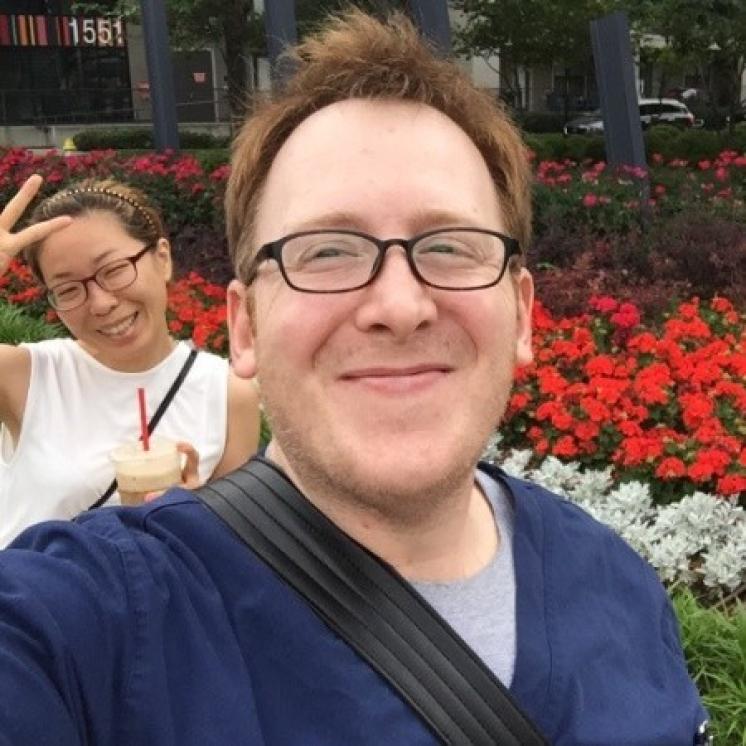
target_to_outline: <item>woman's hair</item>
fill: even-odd
[[[493,94],[477,89],[455,63],[439,57],[429,47],[406,16],[397,12],[383,22],[356,9],[329,20],[318,33],[308,38],[289,55],[294,61],[295,71],[286,85],[272,100],[260,103],[244,124],[233,145],[231,173],[226,194],[226,220],[230,254],[237,277],[244,280],[255,250],[253,245],[257,208],[272,163],[285,141],[302,121],[325,106],[348,99],[393,100],[427,105],[446,115],[467,133],[486,162],[496,189],[506,232],[518,239],[524,250],[530,238],[531,220],[530,170],[526,149],[516,128]]]
[[[100,180],[88,179],[74,184],[58,192],[37,205],[31,216],[31,224],[62,216],[78,216],[95,212],[107,212],[115,215],[128,235],[148,245],[155,245],[160,238],[165,236],[164,228],[159,214],[141,191],[114,180]],[[28,246],[24,252],[24,257],[29,266],[38,279],[43,280],[39,264],[39,256],[43,241]]]

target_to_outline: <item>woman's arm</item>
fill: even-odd
[[[0,345],[0,423],[7,427],[14,443],[18,441],[30,381],[31,365],[31,357],[29,351],[25,348],[8,345]]]
[[[223,475],[237,468],[247,461],[249,457],[255,453],[258,447],[260,418],[258,394],[252,381],[238,377],[232,369],[229,373],[228,386],[228,410],[226,446],[222,457],[210,478],[215,478]]]
[[[71,217],[61,217],[39,223],[15,233],[11,231],[37,193],[42,183],[42,178],[38,175],[31,175],[0,213],[0,277],[4,274],[13,259],[27,246],[37,241],[41,241],[51,233],[69,225]],[[0,422],[8,428],[14,441],[17,441],[20,430],[30,377],[31,362],[28,350],[7,345],[0,345]]]

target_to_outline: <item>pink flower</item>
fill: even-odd
[[[583,196],[582,204],[587,208],[592,208],[596,206],[599,202],[599,198],[595,194],[589,193]]]

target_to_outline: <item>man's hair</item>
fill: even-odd
[[[61,216],[78,216],[98,212],[107,212],[116,216],[127,234],[147,245],[155,245],[160,237],[165,237],[165,232],[160,215],[141,191],[120,182],[110,179],[99,180],[89,179],[73,184],[41,202],[35,209],[29,222],[33,224]],[[39,261],[39,254],[44,241],[37,241],[24,249],[24,258],[36,277],[43,282]]]
[[[526,149],[516,128],[502,107],[491,94],[477,89],[455,63],[438,57],[404,14],[396,13],[383,22],[356,9],[330,19],[320,31],[306,40],[289,53],[296,69],[284,88],[269,100],[259,104],[245,122],[233,145],[231,173],[226,192],[226,218],[229,249],[236,276],[245,280],[257,247],[253,246],[257,209],[270,167],[282,146],[297,126],[315,112],[330,104],[350,99],[393,100],[427,105],[446,115],[467,133],[485,160],[496,189],[506,232],[519,240],[524,250],[530,238],[531,222],[530,173]]]

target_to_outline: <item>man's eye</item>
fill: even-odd
[[[335,244],[327,244],[329,243],[310,246],[305,247],[302,251],[298,252],[292,260],[291,258],[290,264],[297,267],[322,265],[335,265],[342,262],[358,259],[363,255],[362,251],[353,245]]]
[[[420,253],[431,253],[454,254],[463,253],[463,247],[460,247],[451,243],[439,243],[430,245],[424,247]]]
[[[469,244],[455,240],[440,241],[420,246],[417,247],[417,255],[424,257],[465,258],[474,259],[479,253],[475,247]]]
[[[317,248],[309,252],[308,251],[307,259],[316,260],[314,259],[335,258],[351,255],[351,252],[343,248],[332,246],[327,246],[323,247]]]

